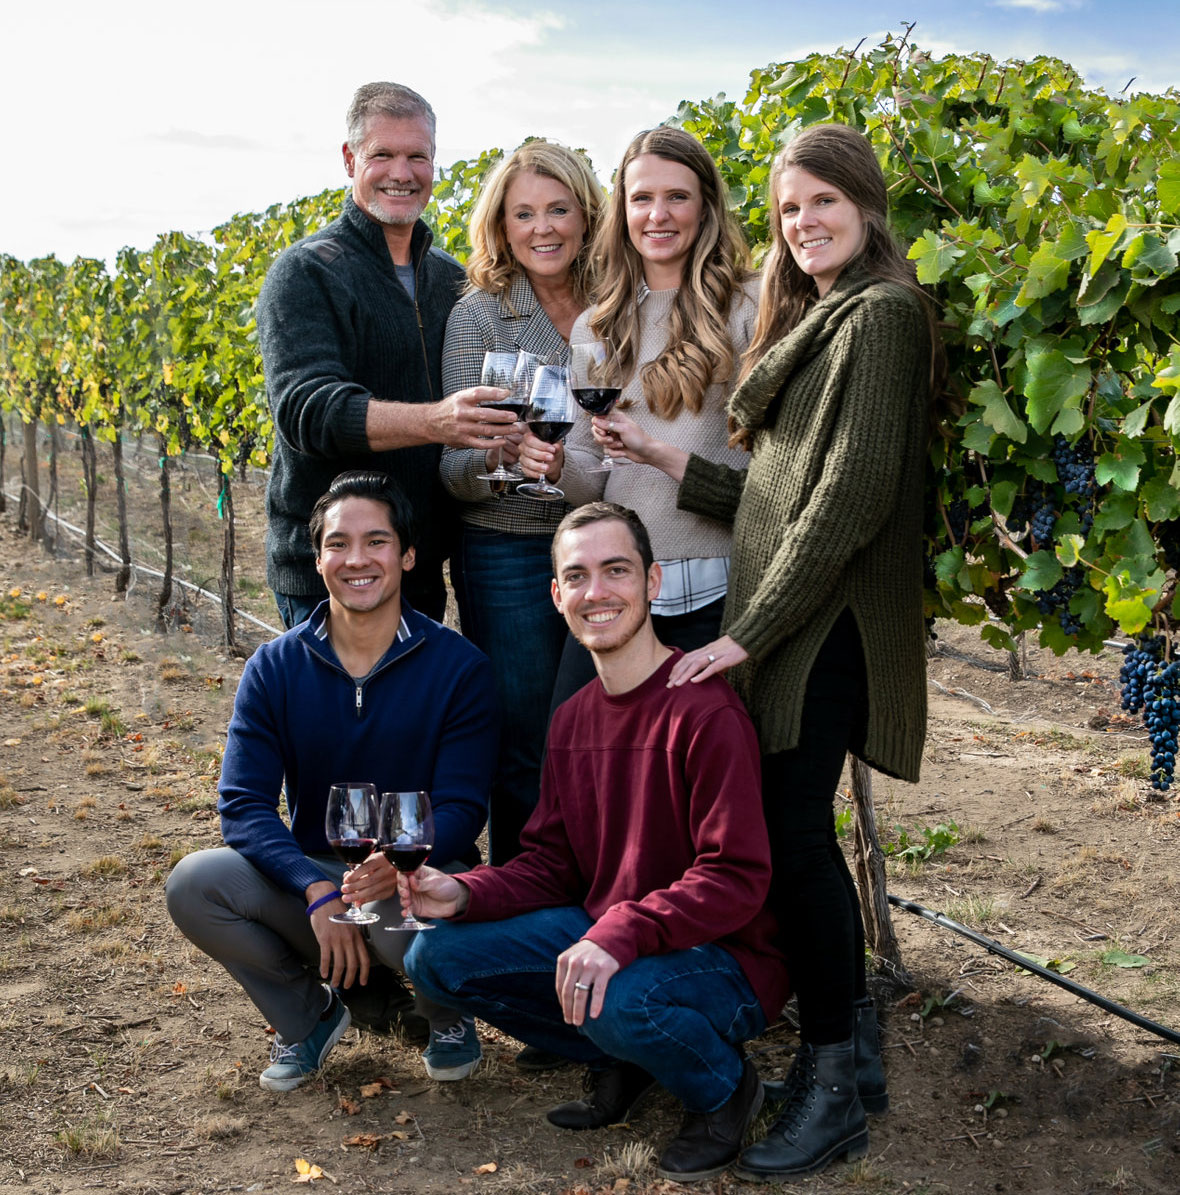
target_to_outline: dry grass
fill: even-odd
[[[107,855],[94,860],[82,868],[82,874],[89,877],[110,878],[125,875],[128,870],[127,864],[119,857],[111,855]]]

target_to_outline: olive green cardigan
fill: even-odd
[[[851,269],[807,313],[796,328],[770,349],[729,401],[730,415],[754,435],[749,469],[741,472],[692,455],[678,494],[679,506],[734,524],[734,542],[723,628],[751,657],[729,675],[755,721],[764,754],[789,750],[799,743],[803,690],[817,652],[843,608],[851,608],[860,630],[868,674],[869,717],[864,760],[883,772],[911,781],[918,778],[926,730],[925,642],[922,597],[923,482],[926,454],[930,356],[929,328],[918,298],[899,284],[878,281]]]

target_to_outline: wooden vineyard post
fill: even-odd
[[[854,869],[868,946],[878,967],[888,972],[893,981],[903,986],[912,986],[912,982],[902,963],[899,946],[893,928],[888,904],[883,853],[878,839],[872,793],[872,773],[870,767],[855,757],[851,757],[852,797],[854,812]]]

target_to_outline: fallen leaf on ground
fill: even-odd
[[[177,981],[173,986],[171,990],[173,995],[182,995],[188,992],[186,983],[185,985],[182,981]]]
[[[347,1115],[355,1115],[361,1111],[361,1104],[358,1102],[346,1096],[341,1096],[339,1106],[342,1111]]]
[[[574,1164],[576,1168],[590,1168],[594,1166],[595,1162],[593,1158],[588,1156],[576,1158]]]
[[[381,1094],[386,1086],[379,1081],[361,1085],[360,1089],[360,1094],[363,1098],[368,1099],[373,1098]]]
[[[407,1111],[403,1110],[394,1118],[396,1124],[402,1125],[413,1124],[415,1120],[414,1116]]]
[[[383,1139],[380,1135],[369,1133],[360,1133],[343,1140],[342,1145],[346,1147],[353,1146],[375,1150]]]
[[[494,1162],[489,1162],[479,1166],[474,1169],[474,1173],[479,1174],[489,1174],[497,1172],[499,1166]]]

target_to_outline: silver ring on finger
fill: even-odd
[[[709,654],[707,657],[709,663],[711,664],[715,663],[716,659],[715,654]]]
[[[575,981],[574,988],[579,991],[589,991],[591,986],[591,985],[579,981]]]

